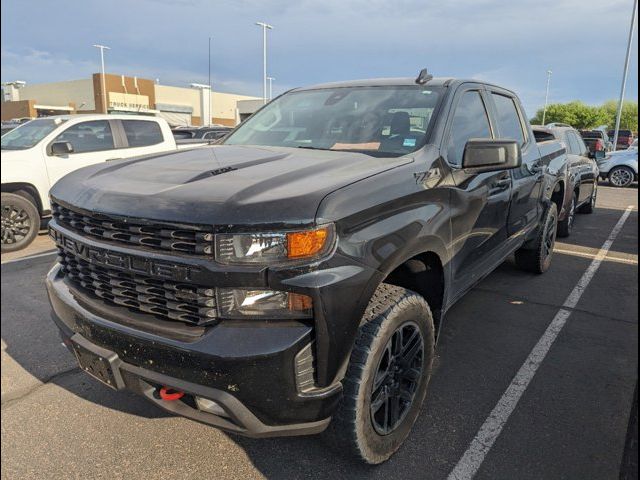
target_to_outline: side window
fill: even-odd
[[[573,136],[575,137],[578,147],[578,151],[580,155],[587,155],[588,153],[588,149],[586,145],[580,135],[574,132],[573,131]]]
[[[457,106],[453,117],[447,150],[448,161],[452,164],[458,166],[462,166],[462,158],[465,146],[468,140],[472,138],[492,138],[489,121],[482,97],[478,91],[469,91],[464,93]]]
[[[137,120],[122,120],[122,124],[128,141],[129,147],[141,147],[153,145],[164,142],[161,129],[158,123],[153,121]]]
[[[525,143],[525,138],[519,114],[513,99],[509,97],[495,93],[491,93],[496,107],[497,123],[500,138],[516,140],[521,145]]]
[[[580,148],[578,142],[574,133],[570,131],[569,130],[566,134],[568,145],[569,153],[575,155],[580,155]]]
[[[73,147],[73,153],[79,153],[100,151],[104,151],[114,149],[114,144],[112,132],[109,122],[104,119],[99,121],[91,121],[79,123],[68,128],[55,138],[54,142],[69,142]]]

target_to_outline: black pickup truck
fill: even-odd
[[[513,253],[519,267],[540,274],[549,268],[556,236],[559,178],[548,166],[566,156],[558,142],[537,143],[516,94],[503,88],[471,80],[433,78],[423,70],[418,78],[357,81],[295,89],[275,99],[237,128],[221,145],[155,155],[87,167],[65,177],[51,189],[53,216],[49,228],[60,255],[46,282],[56,324],[84,370],[113,388],[133,390],[165,410],[233,432],[254,437],[324,433],[333,444],[373,464],[385,461],[400,447],[415,421],[426,394],[437,339],[446,311],[466,292]]]

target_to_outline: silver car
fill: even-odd
[[[601,178],[608,179],[612,186],[621,188],[628,187],[638,180],[638,140],[636,139],[627,150],[621,150],[609,153],[598,163]]]

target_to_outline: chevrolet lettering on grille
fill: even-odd
[[[47,229],[51,238],[53,239],[57,246],[91,263],[122,269],[134,273],[145,274],[157,277],[181,281],[192,281],[192,274],[200,270],[198,267],[172,264],[171,263],[155,261],[140,257],[133,256],[90,246],[65,235],[51,226]]]

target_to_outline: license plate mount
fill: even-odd
[[[124,383],[119,368],[121,362],[116,353],[110,351],[92,344],[78,334],[71,336],[71,346],[81,369],[105,385],[116,390],[124,388]]]

